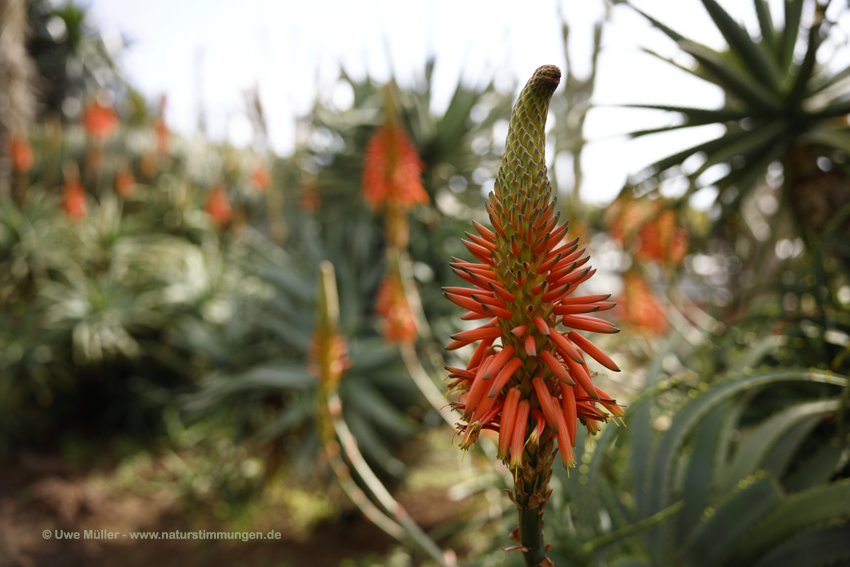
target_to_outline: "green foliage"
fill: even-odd
[[[838,446],[847,451],[846,433],[835,425],[845,410],[842,392],[850,389],[850,379],[827,372],[762,367],[758,372],[750,368],[704,383],[687,376],[664,379],[660,362],[671,355],[683,356],[683,348],[670,341],[652,361],[642,395],[628,408],[626,429],[608,426],[594,446],[578,447],[579,478],[559,474],[563,492],[556,492],[549,504],[555,511],[546,515],[558,519],[552,538],[554,547],[568,564],[624,564],[709,566],[770,564],[776,549],[790,545],[788,553],[812,553],[807,564],[820,565],[849,556],[842,542],[847,514],[848,473],[845,461],[835,457]],[[811,481],[803,487],[799,475],[806,475]],[[783,401],[768,410],[770,399]]]
[[[39,82],[40,100],[46,113],[75,120],[88,98],[100,91],[107,91],[114,95],[123,94],[127,87],[113,57],[118,54],[106,45],[99,31],[93,28],[88,16],[88,8],[69,2],[60,5],[44,0],[36,0],[27,3],[29,25],[31,29],[31,37],[28,43],[28,51],[35,63],[41,78]]]
[[[827,5],[813,3],[804,25],[802,17],[806,3],[802,0],[787,1],[784,5],[784,30],[775,27],[766,2],[754,0],[762,37],[754,38],[713,0],[703,0],[703,5],[728,44],[728,51],[719,52],[691,41],[639,10],[646,18],[696,61],[697,67],[686,69],[700,78],[723,89],[726,96],[726,107],[714,110],[664,105],[628,105],[632,107],[675,112],[684,118],[682,124],[632,133],[636,137],[648,134],[711,124],[723,125],[727,131],[720,137],[681,151],[648,167],[638,188],[643,194],[666,176],[681,170],[686,159],[699,154],[705,157],[700,166],[686,174],[690,185],[680,203],[708,184],[700,177],[713,166],[723,166],[726,172],[719,180],[709,182],[719,190],[720,226],[730,223],[771,162],[781,161],[785,167],[786,187],[782,197],[785,208],[794,211],[802,233],[808,230],[821,231],[830,217],[850,199],[846,187],[846,172],[843,164],[850,142],[846,125],[834,118],[847,113],[848,103],[844,87],[848,69],[834,74],[818,61],[818,54],[834,22],[826,18]],[[836,177],[836,171],[828,175],[815,165],[819,155],[828,170],[833,165],[841,171],[842,187],[824,183],[807,185],[803,178],[821,173],[821,177]],[[804,36],[805,54],[801,60],[792,58],[798,35]],[[823,204],[833,209],[824,216]]]

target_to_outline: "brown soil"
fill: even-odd
[[[145,497],[126,490],[117,490],[108,480],[110,472],[93,475],[89,471],[69,470],[58,456],[21,456],[0,466],[0,567],[150,566],[161,567],[227,566],[336,567],[345,559],[383,555],[398,544],[354,510],[331,523],[321,524],[305,535],[283,532],[280,541],[263,541],[174,539],[154,541],[131,540],[130,531],[183,532],[202,529],[209,532],[237,530],[211,515],[199,523],[198,512],[173,497]],[[462,505],[449,499],[444,490],[427,490],[398,497],[408,511],[426,530],[456,519]],[[85,530],[104,530],[119,532],[115,540],[84,539]],[[57,539],[56,530],[80,533],[80,539]],[[49,532],[50,539],[43,538],[43,532]]]

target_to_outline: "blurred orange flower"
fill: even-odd
[[[636,272],[629,272],[624,279],[624,291],[617,301],[617,305],[612,313],[624,323],[629,324],[641,330],[660,335],[666,333],[669,328],[666,310],[663,305],[653,294],[643,276]]]
[[[88,134],[96,138],[101,139],[107,137],[115,132],[119,124],[119,119],[117,113],[110,107],[105,106],[96,100],[93,100],[87,107],[84,112],[82,118],[82,123]]]
[[[384,318],[384,338],[387,343],[398,343],[409,344],[414,343],[418,335],[417,323],[406,296],[403,283],[397,270],[393,269],[386,276],[380,286],[377,294],[376,313]]]
[[[63,187],[63,208],[66,214],[71,220],[78,221],[86,216],[87,202],[85,191],[77,179],[67,180]]]
[[[661,212],[656,219],[645,226],[639,234],[641,244],[636,253],[637,259],[641,261],[656,261],[664,264],[677,265],[681,263],[687,253],[687,232],[683,229],[676,226],[676,215],[674,211],[668,209]]]
[[[27,138],[13,134],[10,139],[9,152],[12,164],[14,170],[20,172],[27,172],[32,167],[34,159],[32,146]]]
[[[214,220],[220,226],[227,224],[231,218],[232,210],[227,194],[224,188],[220,185],[215,187],[210,191],[205,210]]]
[[[266,192],[271,185],[272,181],[272,177],[268,168],[264,165],[260,163],[253,171],[250,177],[253,185],[256,190],[261,193]]]
[[[402,127],[398,126],[384,125],[377,130],[369,142],[364,163],[363,180],[363,196],[369,206],[375,211],[380,211],[385,205],[408,209],[418,204],[425,204],[430,200],[421,182],[421,176],[424,166]]]
[[[688,242],[687,231],[677,225],[677,218],[675,210],[667,209],[662,201],[636,200],[617,201],[609,207],[608,215],[615,217],[609,227],[609,233],[614,240],[624,244],[636,236],[640,241],[634,253],[636,259],[643,262],[654,261],[667,265],[677,265],[682,262],[687,252]]]

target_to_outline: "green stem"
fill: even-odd
[[[545,553],[542,528],[543,516],[538,509],[534,509],[524,508],[519,511],[519,518],[520,536],[521,544],[529,550],[523,552],[525,562],[528,567],[534,567],[541,563],[545,558]]]
[[[454,428],[455,422],[457,421],[456,416],[449,405],[447,401],[422,366],[418,356],[413,345],[405,343],[400,343],[399,348],[408,373],[415,384],[432,407],[450,427]]]
[[[445,566],[448,562],[443,552],[407,513],[403,507],[396,501],[370,468],[357,447],[356,440],[342,417],[341,409],[335,413],[331,411],[331,423],[345,455],[356,473],[367,489],[383,509],[387,511],[394,521],[406,531],[409,538],[441,565]],[[327,395],[327,406],[341,408],[341,402],[337,394],[334,390]]]
[[[326,451],[331,465],[344,492],[369,520],[390,536],[402,542],[407,543],[406,531],[371,502],[365,494],[356,484],[349,474],[346,474],[347,468],[339,453],[332,450],[326,446]]]
[[[457,421],[456,416],[438,387],[423,366],[414,344],[401,342],[398,346],[408,373],[415,384],[432,407],[453,430]],[[395,262],[401,279],[406,299],[417,321],[417,329],[421,338],[428,341],[433,341],[434,336],[424,312],[419,294],[413,277],[411,261],[407,252],[387,251],[391,263]]]

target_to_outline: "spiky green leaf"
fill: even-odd
[[[786,489],[790,492],[799,492],[821,484],[829,480],[835,473],[846,447],[836,439],[821,448],[815,453],[798,464],[796,468],[790,475],[786,484]]]
[[[689,41],[683,41],[678,45],[686,52],[690,54],[711,73],[716,76],[723,85],[733,94],[750,105],[759,108],[765,107],[772,110],[778,110],[782,107],[778,94],[759,83],[749,78],[722,58],[720,54],[708,48]]]
[[[630,6],[648,20],[654,26],[664,33],[674,41],[678,42],[686,39],[685,37],[663,24],[659,21],[633,6]]]
[[[651,457],[652,433],[652,409],[651,398],[642,403],[633,404],[628,413],[631,456],[630,461],[631,475],[634,482],[634,493],[638,507],[638,513],[640,517],[645,517],[651,514],[649,506],[650,480],[653,474],[651,468],[653,464]],[[655,388],[661,377],[662,363],[665,357],[672,352],[681,341],[682,337],[678,334],[667,337],[658,352],[651,360],[647,370],[644,388],[646,393]]]
[[[779,443],[776,443],[763,459],[761,466],[762,469],[772,474],[777,478],[782,478],[788,466],[792,463],[792,459],[803,443],[809,436],[814,428],[821,423],[823,417],[819,415],[815,415],[803,419],[789,430]]]
[[[740,130],[729,132],[720,137],[692,147],[657,161],[644,169],[642,173],[644,177],[660,173],[674,166],[681,164],[684,160],[693,155],[702,152],[709,153],[717,151],[727,145],[739,140],[748,134],[748,131]]]
[[[779,137],[774,144],[745,156],[746,162],[745,166],[739,169],[732,170],[727,176],[713,183],[720,192],[729,187],[734,187],[739,190],[737,197],[730,203],[721,203],[728,210],[737,211],[740,207],[740,203],[749,189],[753,187],[766,170],[770,164],[781,159],[789,144],[787,138]],[[752,355],[758,355],[757,346],[756,351]]]
[[[642,48],[642,51],[659,59],[670,65],[679,69],[697,78],[722,87],[722,83],[713,75],[707,73],[703,67],[699,66],[692,68],[688,66],[681,64],[650,49]]]
[[[801,422],[815,416],[834,411],[839,407],[838,401],[830,400],[804,403],[793,406],[775,414],[763,422],[741,440],[732,463],[728,466],[720,486],[722,492],[726,492],[755,472],[772,449],[779,443],[788,443],[785,435]]]
[[[791,540],[780,545],[761,560],[755,567],[825,567],[829,565],[837,567],[837,562],[841,561],[846,562],[850,557],[850,524],[845,522],[839,525],[813,530],[796,537]]]
[[[705,162],[691,175],[692,179],[696,179],[709,168],[720,163],[725,163],[738,156],[750,157],[762,150],[776,144],[787,127],[785,121],[780,119],[760,125],[728,142],[709,153]]]
[[[733,432],[737,431],[741,417],[755,394],[753,390],[740,396],[733,400],[726,401],[722,405],[726,407],[723,420],[718,435],[718,441],[713,462],[712,471],[712,484],[715,491],[725,469],[730,456],[730,449],[732,445],[732,440]]]
[[[761,557],[779,544],[806,530],[833,519],[850,516],[850,479],[845,479],[829,485],[814,488],[788,496],[767,518],[748,533],[728,563],[729,567],[743,567],[752,565]]]
[[[809,35],[806,53],[795,78],[793,87],[788,96],[788,101],[790,105],[798,105],[808,89],[809,82],[815,69],[817,51],[822,41],[820,34],[820,25],[814,25],[809,31]]]
[[[773,90],[778,89],[780,85],[779,73],[776,64],[758,44],[752,40],[747,31],[731,18],[727,12],[714,0],[701,0],[704,6],[731,48],[737,53],[753,77],[766,87]]]
[[[346,408],[355,411],[382,430],[385,437],[397,438],[405,438],[413,434],[414,427],[410,420],[393,406],[374,386],[371,382],[365,379],[358,379],[349,375],[340,384],[340,396],[343,400]]]
[[[683,541],[696,525],[708,504],[712,478],[712,464],[714,460],[718,443],[718,438],[728,407],[728,402],[715,407],[697,426],[690,445],[690,458],[685,476],[682,492],[685,502],[685,506],[677,521],[677,541]]]
[[[686,125],[692,126],[726,122],[739,120],[753,116],[752,110],[741,110],[729,107],[718,109],[706,109],[666,105],[638,104],[627,104],[621,106],[627,108],[633,108],[657,110],[661,110],[679,113],[684,116]]]
[[[753,526],[779,505],[783,497],[782,492],[772,475],[765,475],[747,484],[717,507],[713,514],[699,524],[692,535],[682,547],[681,554],[684,563],[692,567],[712,567],[720,564],[723,558],[748,529]]]
[[[781,35],[780,50],[780,74],[787,74],[793,60],[793,55],[796,44],[802,17],[802,12],[804,4],[804,0],[785,0],[784,7],[784,29]]]
[[[699,421],[715,407],[725,401],[750,390],[757,389],[776,384],[790,382],[812,382],[842,385],[848,383],[846,378],[814,370],[807,371],[790,370],[764,372],[718,383],[683,407],[660,442],[654,461],[653,477],[650,482],[649,511],[655,513],[663,509],[670,501],[670,493],[673,468],[678,459],[678,453],[684,441]],[[665,551],[671,526],[657,526],[650,535],[650,550],[657,559],[666,555]]]
[[[823,127],[818,127],[800,137],[800,142],[808,144],[817,144],[822,145],[847,152],[850,152],[850,132]]]
[[[850,65],[839,72],[827,77],[822,77],[819,75],[816,84],[812,85],[812,89],[809,93],[809,95],[814,95],[822,92],[836,85],[837,85],[850,78]]]
[[[765,42],[766,47],[772,51],[775,45],[776,38],[775,35],[775,30],[770,12],[769,5],[766,0],[754,0],[755,8],[763,41]]]

